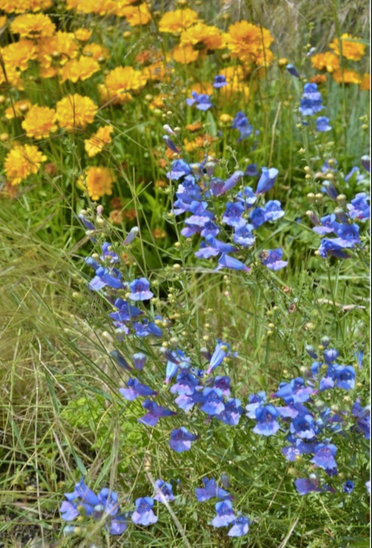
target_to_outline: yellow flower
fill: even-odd
[[[3,86],[8,86],[8,84],[13,87],[20,90],[24,89],[22,80],[19,73],[16,68],[16,67],[8,63],[4,63],[4,67],[0,65],[0,86],[5,85]]]
[[[152,110],[159,110],[166,109],[166,106],[164,102],[168,97],[168,95],[164,94],[160,94],[155,97],[154,98],[149,105],[149,108]]]
[[[43,38],[38,41],[38,59],[43,68],[49,68],[56,59],[59,65],[64,65],[70,58],[75,58],[78,52],[78,46],[75,40],[75,34],[59,31],[51,37]]]
[[[41,13],[39,14],[28,14],[17,16],[11,24],[11,31],[16,34],[18,34],[22,37],[31,38],[35,38],[52,36],[55,31],[55,25],[47,15]]]
[[[35,59],[37,54],[35,44],[29,40],[21,39],[20,41],[10,44],[3,48],[2,51],[4,62],[10,64],[13,68],[17,68],[23,71],[27,70],[29,61]]]
[[[60,126],[68,130],[72,130],[77,127],[84,129],[87,125],[93,121],[98,109],[95,103],[88,97],[77,94],[72,95],[68,95],[56,104],[56,118]]]
[[[340,61],[338,56],[331,52],[327,52],[323,53],[317,54],[311,57],[311,62],[313,67],[318,70],[327,70],[327,72],[331,73],[339,68],[340,68]]]
[[[185,46],[179,45],[174,48],[173,53],[173,59],[177,62],[183,64],[189,64],[193,62],[197,59],[199,55],[198,51],[194,50],[192,46]]]
[[[26,179],[31,174],[36,174],[38,171],[42,162],[46,161],[47,158],[40,152],[36,146],[25,145],[23,146],[16,146],[10,150],[5,159],[4,166],[5,171],[8,181],[12,186],[20,184],[22,180]]]
[[[55,117],[56,113],[55,110],[47,107],[39,107],[38,105],[34,105],[27,113],[23,122],[22,121],[22,126],[25,130],[28,137],[32,137],[36,139],[47,138],[53,132],[57,131],[57,126],[55,122]]]
[[[343,75],[342,77],[342,69],[338,69],[334,71],[332,75],[335,81],[340,84],[344,81],[345,84],[360,84],[361,82],[361,77],[356,71],[352,70],[344,70]]]
[[[124,67],[119,66],[108,73],[105,78],[105,84],[98,87],[101,94],[101,99],[104,101],[109,101],[113,104],[123,104],[131,100],[132,96],[130,92],[138,92],[143,89],[147,82],[146,77],[139,71],[134,70],[133,68],[128,66]]]
[[[110,54],[109,55],[109,50],[105,47],[95,43],[90,43],[84,47],[83,52],[84,55],[89,56],[96,60],[103,58],[108,59]]]
[[[85,145],[85,149],[89,157],[95,157],[98,153],[102,151],[106,144],[110,143],[112,141],[111,134],[114,130],[112,126],[104,126],[100,127],[96,133],[92,135],[90,139],[84,141]]]
[[[160,61],[160,62],[153,63],[144,68],[143,73],[148,80],[155,81],[161,81],[169,77],[172,71],[169,66]]]
[[[185,138],[184,141],[184,147],[187,152],[193,152],[204,149],[208,149],[213,143],[213,139],[210,135],[206,134],[196,137],[193,141],[189,141],[189,140]]]
[[[1,0],[0,8],[8,13],[13,13],[11,12],[19,13],[23,13],[27,11],[31,11],[35,12],[49,8],[52,4],[51,0]]]
[[[88,79],[96,72],[100,70],[100,65],[94,58],[84,56],[79,59],[73,59],[67,62],[64,66],[61,71],[61,81],[62,83],[69,80],[75,83],[79,80],[83,81]]]
[[[52,66],[48,67],[44,67],[42,66],[40,67],[40,71],[39,73],[41,78],[46,79],[51,78],[57,76],[58,72],[56,68]]]
[[[366,46],[358,41],[360,38],[353,37],[346,33],[341,36],[341,48],[343,57],[344,57],[350,60],[359,61],[363,56],[365,54]],[[338,55],[340,55],[340,40],[336,37],[329,46]]]
[[[130,25],[133,26],[147,25],[151,20],[151,14],[146,3],[143,3],[138,6],[128,6],[116,11],[117,16],[125,17]]]
[[[13,106],[8,107],[5,111],[5,117],[10,120],[16,117],[18,118],[24,116],[26,112],[30,109],[31,105],[31,103],[27,100],[22,100],[14,103]]]
[[[370,74],[366,73],[362,77],[360,85],[360,89],[366,91],[370,91]]]
[[[88,29],[85,28],[81,28],[74,31],[74,35],[77,40],[83,42],[88,41],[90,38],[93,32]]]
[[[5,16],[0,16],[0,31],[7,23],[7,17]]]
[[[213,50],[221,48],[224,46],[223,38],[218,28],[214,26],[210,26],[200,22],[182,32],[180,39],[180,44],[183,46],[192,46],[196,50]]]
[[[167,12],[163,15],[159,22],[159,26],[158,27],[160,32],[176,34],[186,29],[198,21],[198,14],[192,9],[187,8],[173,11]]]
[[[66,5],[67,9],[73,9],[80,13],[86,13],[84,14],[94,13],[100,15],[110,15],[114,14],[116,7],[116,3],[112,0],[67,0]]]
[[[197,82],[192,85],[190,89],[190,93],[194,91],[198,94],[206,94],[210,95],[212,94],[214,90],[213,85],[209,82]]]
[[[83,189],[88,191],[88,193],[92,200],[96,200],[105,195],[112,195],[112,185],[116,179],[112,171],[105,167],[89,167],[85,172],[85,174],[80,176],[78,180],[78,186]]]
[[[262,64],[267,65],[272,61],[273,55],[269,48],[273,41],[273,37],[267,29],[261,28],[243,20],[234,24],[229,26],[229,32],[224,35],[228,49],[231,51],[231,55],[243,61],[254,63],[258,65]]]

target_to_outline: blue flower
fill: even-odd
[[[216,77],[215,75],[213,86],[214,88],[218,89],[227,85],[226,77],[223,75],[217,75]]]
[[[302,403],[308,401],[314,389],[310,387],[306,387],[304,380],[300,377],[299,377],[292,380],[288,383],[284,383],[276,393],[275,396],[283,399],[288,404],[291,400],[294,403]]]
[[[218,342],[216,346],[213,354],[212,354],[207,372],[208,374],[221,364],[223,362],[224,358],[230,355],[230,345],[227,344],[218,339]]]
[[[167,173],[167,177],[171,180],[178,180],[190,174],[191,174],[191,170],[190,166],[183,160],[182,159],[178,160],[174,160],[172,163],[171,167],[171,171]]]
[[[319,480],[316,476],[312,478],[302,478],[295,480],[295,485],[297,490],[300,495],[305,495],[311,492],[322,492],[323,490],[320,486]]]
[[[239,171],[234,172],[226,181],[220,191],[219,194],[223,194],[229,190],[230,190],[241,180],[244,175],[243,171],[237,170]]]
[[[203,478],[204,488],[196,488],[195,492],[198,502],[203,502],[213,498],[228,499],[232,497],[227,491],[217,485],[215,478],[208,479],[208,477]]]
[[[243,212],[244,214],[245,209],[241,202],[227,202],[225,211],[222,217],[222,222],[227,224],[228,226],[232,226],[238,228],[243,226],[246,224],[246,220],[242,216]]]
[[[106,268],[100,267],[96,269],[96,275],[89,284],[89,288],[94,291],[98,291],[104,287],[108,286],[114,289],[121,289],[123,286],[121,273],[117,269],[113,268],[108,269]]]
[[[229,398],[224,404],[225,408],[223,412],[219,414],[216,418],[229,425],[234,426],[238,425],[242,414],[243,414],[243,409],[241,406],[241,401],[236,398]]]
[[[244,204],[246,210],[250,208],[254,205],[257,200],[257,196],[255,194],[252,188],[248,186],[245,186],[242,191],[238,192],[236,199]]]
[[[120,352],[116,350],[112,350],[111,352],[110,350],[110,354],[114,359],[119,366],[120,367],[125,370],[130,371],[132,370],[131,366],[129,365],[124,357]]]
[[[311,440],[316,437],[315,429],[314,420],[312,416],[308,414],[304,415],[301,415],[295,418],[292,422],[290,426],[290,432],[303,439]]]
[[[257,423],[253,431],[257,434],[268,436],[273,435],[279,430],[280,426],[276,419],[280,416],[279,411],[271,404],[266,405],[258,407],[255,411],[255,416]]]
[[[174,501],[175,499],[172,488],[172,485],[168,483],[161,479],[157,479],[154,484],[156,492],[154,499],[160,502],[164,503],[164,499],[167,502]]]
[[[126,246],[130,244],[134,241],[137,236],[139,232],[139,229],[136,225],[135,227],[133,227],[127,235],[123,242],[123,245]]]
[[[248,533],[249,529],[250,522],[249,518],[242,516],[240,516],[232,522],[230,523],[234,526],[228,531],[228,536],[233,537],[238,537],[243,536]]]
[[[144,314],[142,311],[136,307],[131,305],[127,302],[118,297],[115,301],[114,305],[118,310],[118,312],[109,313],[109,317],[116,321],[125,322],[130,321],[131,319]]]
[[[343,492],[347,494],[349,494],[353,492],[355,487],[354,482],[350,480],[347,480],[343,485]]]
[[[95,230],[95,226],[88,220],[86,218],[81,212],[78,216],[78,217],[86,229],[90,231],[94,231]],[[95,239],[94,242],[96,241]]]
[[[266,393],[263,391],[261,391],[256,394],[250,395],[249,398],[249,404],[244,408],[249,412],[245,414],[250,418],[253,419],[257,418],[255,413],[256,409],[266,402]]]
[[[352,415],[357,419],[357,425],[356,429],[364,435],[366,439],[370,440],[370,408],[368,407],[363,408],[360,404],[359,398],[353,405],[351,411]]]
[[[230,377],[226,376],[217,376],[214,380],[213,384],[213,388],[215,388],[220,389],[224,397],[229,397],[231,392],[230,387]]]
[[[224,252],[219,259],[218,264],[216,271],[217,271],[223,268],[228,268],[234,270],[242,270],[246,272],[250,272],[250,268],[240,261],[239,260],[229,256],[229,255],[225,253]]]
[[[321,132],[327,132],[331,130],[332,130],[332,128],[329,124],[329,118],[324,116],[320,117],[318,117],[316,121],[316,131]]]
[[[257,164],[253,163],[248,165],[244,173],[244,175],[251,177],[255,177],[259,175],[258,174]]]
[[[194,375],[187,369],[182,369],[177,376],[177,383],[172,386],[170,390],[172,394],[187,395],[191,395],[195,392],[195,388],[199,383],[198,378]]]
[[[159,393],[147,386],[139,382],[138,379],[133,379],[129,378],[127,382],[128,388],[120,388],[119,391],[120,393],[126,400],[131,401],[135,400],[139,396],[145,397],[150,396],[155,396]]]
[[[319,443],[315,448],[315,453],[314,457],[309,461],[322,468],[326,471],[328,475],[337,475],[337,464],[334,458],[335,454],[336,456],[337,449],[335,445],[331,444],[325,445],[327,444]]]
[[[293,64],[287,64],[286,67],[286,69],[291,75],[296,77],[299,78],[300,76],[297,70],[294,66]]]
[[[198,94],[198,93],[194,91],[193,90],[191,94],[192,98],[185,99],[188,106],[192,106],[196,103],[196,108],[202,111],[205,111],[211,108],[213,105],[211,101],[210,96],[206,94]]]
[[[134,523],[138,525],[148,526],[157,522],[158,518],[154,513],[152,509],[154,504],[154,500],[148,496],[143,498],[139,498],[135,501],[136,509],[132,514],[131,518]]]
[[[253,226],[248,224],[245,225],[236,229],[235,230],[233,237],[233,241],[237,244],[241,245],[243,247],[248,247],[252,246],[255,242],[255,238],[253,234],[252,233]]]
[[[269,191],[274,185],[279,172],[276,168],[269,168],[263,167],[261,176],[258,182],[256,192],[257,195],[263,194]]]
[[[223,527],[228,525],[233,522],[236,518],[232,508],[232,504],[230,500],[225,500],[220,502],[216,503],[215,508],[217,513],[216,517],[212,520],[211,524],[215,527]]]
[[[321,235],[324,235],[328,233],[334,232],[337,225],[336,221],[336,217],[333,213],[329,215],[325,216],[320,219],[321,225],[322,226],[315,226],[312,230],[317,233]]]
[[[211,416],[220,414],[224,411],[225,407],[221,390],[214,388],[204,388],[203,393],[203,404],[200,409],[204,412]]]
[[[283,255],[283,251],[279,248],[273,250],[265,250],[260,256],[262,264],[271,270],[276,271],[285,267],[288,265],[288,261],[281,260]]]
[[[247,138],[252,134],[253,128],[244,112],[240,111],[236,115],[233,120],[231,127],[235,129],[238,129],[240,133],[240,137],[238,140],[238,142],[242,141],[243,139]]]
[[[336,386],[346,390],[350,390],[355,388],[355,378],[356,376],[354,368],[351,366],[337,366],[335,369],[335,376]]]
[[[363,165],[364,169],[370,173],[370,157],[367,155],[366,155],[361,158],[362,167]]]
[[[142,353],[135,353],[132,358],[133,360],[133,364],[136,370],[142,371],[144,369],[146,362],[146,356]]]
[[[319,255],[323,258],[327,258],[331,255],[337,258],[344,259],[350,258],[350,255],[344,251],[344,246],[342,246],[334,240],[330,239],[322,239],[319,249]]]
[[[102,256],[99,258],[103,261],[106,260],[111,264],[119,263],[120,261],[119,257],[118,256],[115,252],[113,252],[112,246],[108,242],[104,242],[101,247],[102,251]]]
[[[309,116],[313,115],[317,113],[323,109],[321,93],[319,92],[316,83],[306,83],[304,89],[303,96],[301,100],[299,110],[303,116]]]
[[[180,152],[176,145],[175,144],[168,135],[164,135],[162,138],[169,149],[173,151],[173,152],[177,154]]]
[[[347,209],[348,207],[350,217],[353,219],[362,220],[360,221],[368,220],[370,216],[370,205],[368,204],[369,198],[366,193],[358,193],[352,201],[351,199],[351,204],[347,204]]]
[[[172,449],[177,452],[183,452],[191,450],[191,443],[200,437],[196,435],[189,432],[185,427],[181,427],[172,431],[170,436],[170,440],[169,444]]]
[[[170,410],[156,404],[157,403],[147,400],[141,405],[148,410],[148,413],[142,417],[138,419],[138,421],[149,426],[154,427],[157,423],[160,417],[166,417],[176,415],[176,413]]]
[[[139,301],[147,300],[151,299],[154,295],[149,289],[150,285],[147,279],[143,277],[135,280],[131,282],[129,286],[130,290],[129,298],[132,300]]]

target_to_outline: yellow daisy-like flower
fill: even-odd
[[[89,56],[96,60],[100,59],[101,58],[108,59],[110,55],[109,50],[105,47],[95,43],[90,43],[84,47],[83,52],[84,56]]]
[[[177,34],[181,32],[197,22],[198,20],[198,14],[194,10],[187,8],[185,9],[179,9],[174,11],[166,12],[162,17],[159,22],[158,28],[160,32],[170,33]]]
[[[90,167],[85,172],[85,174],[80,176],[78,180],[78,186],[83,189],[88,191],[88,193],[92,200],[96,200],[105,195],[112,195],[112,185],[116,180],[112,171],[105,167]]]
[[[28,62],[36,58],[37,54],[36,46],[31,40],[21,39],[20,41],[10,44],[3,48],[2,51],[4,62],[9,64],[14,68],[18,68],[19,70],[24,71],[28,69]]]
[[[204,23],[199,22],[181,33],[180,42],[181,46],[192,46],[196,50],[210,50],[210,51],[224,47],[224,42],[219,29],[214,26],[209,26]]]
[[[41,13],[39,14],[28,14],[17,16],[11,24],[11,31],[14,33],[26,38],[31,38],[48,37],[53,35],[56,29],[54,24],[47,15]]]
[[[151,64],[144,68],[143,72],[147,79],[153,81],[160,81],[164,80],[168,78],[168,81],[172,70],[170,67],[162,62],[157,62]]]
[[[57,126],[55,122],[56,112],[55,110],[48,107],[41,107],[35,104],[27,113],[22,124],[23,129],[25,129],[27,136],[37,139],[48,138],[51,133],[57,131]]]
[[[75,58],[78,53],[78,44],[76,43],[74,34],[60,31],[58,31],[54,36],[40,39],[38,42],[38,59],[43,68],[50,68],[54,62],[58,62],[59,65],[63,65],[70,59]]]
[[[131,26],[135,26],[146,25],[151,21],[151,14],[146,3],[143,3],[138,6],[130,6],[121,8],[116,10],[116,15],[123,17],[125,17],[127,21]]]
[[[40,71],[39,73],[41,78],[46,79],[51,78],[57,76],[58,72],[56,68],[52,66],[48,67],[44,67],[42,66],[40,67]]]
[[[20,90],[24,90],[23,84],[22,77],[21,79],[20,74],[17,70],[16,67],[8,63],[4,63],[4,67],[0,66],[0,85],[8,86],[8,84],[13,87]]]
[[[8,182],[13,186],[18,185],[31,174],[36,174],[38,171],[42,162],[46,161],[47,157],[42,154],[36,146],[25,145],[23,146],[16,146],[10,150],[5,159],[4,166],[5,171]]]
[[[365,54],[366,46],[358,41],[361,40],[346,33],[341,36],[341,50],[342,56],[350,60],[359,61],[363,56]],[[337,55],[340,55],[340,40],[336,37],[329,46]]]
[[[149,105],[150,110],[162,110],[166,109],[166,104],[163,102],[168,98],[168,94],[160,94],[155,97],[154,98]]]
[[[133,68],[128,66],[124,67],[118,66],[106,75],[104,85],[99,85],[99,90],[103,101],[109,101],[113,104],[123,104],[131,100],[132,96],[130,92],[138,92],[142,90],[148,81],[141,71],[134,70]]]
[[[370,75],[369,73],[365,73],[362,77],[360,85],[360,89],[366,91],[370,91],[370,86],[371,80]]]
[[[30,101],[26,100],[21,100],[14,103],[13,106],[8,107],[5,111],[5,117],[10,120],[10,119],[19,118],[25,115],[30,108],[31,108],[31,105]]]
[[[229,26],[229,32],[224,35],[228,49],[231,51],[231,55],[243,61],[254,63],[259,65],[263,64],[267,65],[273,58],[272,54],[269,49],[274,39],[271,34],[267,29],[258,27],[244,20]]]
[[[340,61],[338,56],[331,52],[327,52],[323,53],[317,54],[311,57],[311,62],[313,67],[318,70],[327,70],[327,72],[331,73],[335,70],[340,69]]]
[[[85,149],[89,157],[93,157],[95,156],[104,149],[105,145],[111,143],[112,139],[111,138],[111,134],[114,130],[112,126],[104,126],[100,127],[96,133],[92,135],[90,139],[84,141],[85,145]]]
[[[7,23],[7,17],[5,16],[0,16],[0,31]]]
[[[179,45],[174,48],[173,53],[173,59],[177,62],[181,64],[189,64],[197,60],[199,56],[199,52],[191,46],[185,46]]]
[[[112,0],[67,0],[66,5],[67,9],[71,9],[75,10],[80,13],[86,13],[84,14],[94,13],[100,15],[111,15],[115,13],[116,3]]]
[[[74,31],[75,38],[79,41],[81,42],[85,42],[89,40],[93,32],[88,29],[84,28],[81,28]]]
[[[35,12],[49,8],[52,4],[51,0],[1,0],[0,4],[0,8],[8,13],[23,13],[27,11],[31,11]]]
[[[100,65],[94,58],[84,56],[79,59],[73,59],[67,62],[62,69],[60,74],[62,83],[69,80],[75,83],[79,80],[83,81],[88,79],[96,72],[100,70]]]
[[[73,130],[76,128],[84,129],[87,125],[93,121],[98,109],[95,103],[88,97],[77,94],[72,95],[68,95],[56,104],[56,118],[60,126],[68,130]]]
[[[360,84],[362,80],[361,77],[358,72],[355,71],[350,69],[351,70],[344,70],[343,74],[342,76],[342,71],[341,69],[337,69],[332,73],[333,78],[337,83],[342,84],[343,81],[346,84]]]

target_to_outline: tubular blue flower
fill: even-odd
[[[200,437],[196,435],[189,432],[185,427],[181,427],[172,431],[170,436],[170,440],[169,444],[172,449],[177,452],[183,452],[191,450],[191,443]]]
[[[142,353],[135,353],[132,358],[133,360],[133,364],[136,370],[142,371],[144,369],[146,362],[146,356]]]
[[[350,390],[355,388],[355,378],[356,376],[354,368],[351,366],[336,366],[335,371],[335,376],[336,386],[346,390]]]
[[[118,365],[123,369],[124,369],[131,372],[132,368],[128,363],[124,357],[120,352],[116,350],[112,350],[111,352],[110,350],[110,354]]]
[[[238,192],[236,199],[244,204],[245,209],[249,209],[250,208],[256,203],[257,199],[257,197],[254,192],[252,188],[248,186],[245,186],[242,191]]]
[[[255,177],[258,176],[259,173],[257,168],[257,164],[253,163],[248,165],[244,173],[244,175],[251,177]]]
[[[206,94],[198,94],[197,92],[193,91],[191,94],[192,98],[185,99],[188,106],[192,106],[195,104],[197,109],[203,111],[210,109],[213,105],[211,101],[210,96]]]
[[[156,396],[158,393],[147,386],[139,382],[138,379],[133,379],[129,378],[127,382],[128,388],[120,388],[119,391],[120,393],[126,400],[131,401],[135,400],[138,397]]]
[[[186,176],[191,174],[191,170],[190,166],[183,160],[181,159],[179,160],[175,160],[172,162],[171,169],[172,170],[167,173],[167,177],[171,180],[178,180],[185,177]]]
[[[236,115],[233,120],[231,127],[238,130],[240,134],[240,137],[237,142],[241,142],[243,139],[247,138],[252,134],[253,128],[244,112],[240,110]]]
[[[256,191],[256,195],[260,195],[265,193],[269,191],[274,185],[279,172],[276,168],[269,168],[263,167],[261,176],[258,182]]]
[[[213,177],[210,182],[210,191],[213,196],[218,196],[222,194],[222,189],[223,189],[225,185],[225,181],[222,179],[217,177]]]
[[[370,173],[370,156],[366,155],[361,158],[362,167],[363,165],[364,169]]]
[[[283,399],[288,404],[291,400],[294,403],[303,403],[309,400],[314,388],[306,387],[304,379],[299,377],[292,380],[288,383],[284,383],[276,393],[275,396]]]
[[[150,285],[147,279],[143,277],[136,279],[129,284],[130,292],[129,297],[131,300],[140,301],[147,300],[151,299],[154,295],[149,289]]]
[[[155,481],[154,485],[156,493],[154,500],[164,503],[164,501],[169,502],[176,500],[172,489],[172,485],[168,483],[161,479],[159,479]]]
[[[321,225],[322,226],[315,226],[312,230],[318,234],[323,235],[334,232],[337,226],[336,220],[336,216],[334,214],[330,214],[330,215],[325,216],[320,219]]]
[[[148,410],[148,413],[142,417],[137,421],[152,427],[155,427],[160,417],[166,417],[176,415],[176,413],[170,410],[156,404],[157,403],[147,400],[141,405]]]
[[[316,83],[306,83],[304,89],[303,96],[301,100],[299,109],[300,113],[304,116],[311,116],[319,112],[323,109],[321,93],[319,92]]]
[[[226,181],[223,186],[220,192],[220,194],[224,194],[226,192],[230,190],[241,180],[244,175],[243,171],[238,170],[233,173]]]
[[[228,525],[233,522],[236,518],[232,508],[232,504],[230,500],[225,500],[220,502],[216,503],[215,507],[217,514],[211,523],[215,527],[223,527]]]
[[[236,229],[234,233],[233,238],[234,243],[246,248],[252,246],[255,242],[255,238],[253,234],[252,235],[253,226],[248,224],[245,225]]]
[[[216,271],[217,271],[223,268],[228,268],[234,270],[242,270],[246,272],[250,272],[250,268],[240,261],[230,256],[224,252],[219,259],[218,264]]]
[[[350,171],[344,178],[345,182],[348,182],[353,178],[354,174],[358,174],[357,175],[356,181],[360,180],[360,171],[359,167],[355,166],[350,170]],[[362,174],[362,179],[364,178]]]
[[[314,359],[317,360],[318,358],[318,356],[316,352],[315,353],[315,348],[311,345],[306,345],[305,349],[308,355]]]
[[[340,245],[331,239],[322,239],[319,249],[319,255],[323,258],[328,258],[329,256],[333,256],[337,258],[344,259],[350,258],[350,255],[344,251],[344,247]]]
[[[195,225],[200,227],[204,227],[209,221],[213,219],[214,216],[213,213],[209,212],[207,208],[208,206],[207,202],[199,202],[193,201],[190,206],[190,211],[194,214],[188,218],[184,223],[189,226],[191,225]]]
[[[217,419],[231,426],[235,426],[238,425],[242,414],[243,414],[243,409],[241,406],[241,400],[234,398],[229,398],[224,404],[225,408],[223,412],[216,416]]]
[[[218,89],[227,85],[226,77],[223,75],[217,75],[216,77],[215,75],[213,86],[214,88]]]
[[[154,500],[148,496],[143,498],[139,498],[135,501],[136,509],[133,513],[131,517],[132,521],[137,525],[148,526],[157,522],[158,518],[154,513],[152,509],[154,504]]]
[[[239,537],[243,536],[247,534],[249,530],[250,521],[248,517],[240,516],[232,522],[230,523],[234,526],[227,532],[228,536],[233,537]]]
[[[167,147],[175,153],[177,154],[180,152],[176,145],[175,144],[168,135],[165,135],[162,137]]]
[[[249,398],[249,404],[244,408],[249,412],[245,414],[250,418],[253,419],[257,418],[255,413],[256,409],[260,407],[262,404],[266,402],[266,393],[263,391],[261,391],[256,394],[250,395]]]
[[[332,130],[332,128],[329,123],[329,118],[324,116],[320,117],[318,117],[316,121],[316,131],[321,132],[327,132]]]
[[[204,502],[213,498],[228,499],[232,499],[232,496],[225,490],[217,485],[215,478],[208,479],[208,477],[203,478],[204,488],[196,488],[195,492],[198,502]]]
[[[230,345],[221,341],[221,340],[217,339],[217,344],[210,360],[209,366],[207,370],[207,374],[211,373],[211,372],[223,362],[224,358],[230,355]]]
[[[104,287],[108,286],[114,289],[121,289],[123,286],[121,273],[117,269],[113,268],[107,269],[108,268],[99,267],[96,271],[96,275],[89,284],[89,288],[94,291],[98,291]]]
[[[322,468],[326,471],[329,476],[337,475],[337,464],[334,458],[336,454],[337,450],[336,446],[332,444],[326,445],[320,442],[315,448],[315,453],[314,457],[309,461]]]
[[[225,243],[217,239],[212,236],[206,238],[207,242],[201,242],[199,251],[195,252],[195,256],[199,258],[204,258],[206,259],[215,256],[219,255],[221,253],[230,253],[238,251],[236,247],[235,247],[230,244]]]
[[[113,250],[111,245],[107,242],[106,242],[101,245],[102,252],[102,256],[99,258],[103,261],[105,260],[107,261],[111,264],[119,263],[120,261],[119,257],[118,256]]]
[[[224,397],[229,397],[231,392],[230,387],[230,377],[226,376],[217,376],[214,380],[213,384],[213,388],[215,388],[220,389]]]
[[[186,413],[192,409],[195,404],[201,404],[205,401],[202,393],[198,391],[199,387],[196,387],[195,391],[191,395],[182,394],[178,396],[175,400],[176,405],[180,408],[184,410]]]
[[[95,230],[95,226],[88,220],[86,218],[81,212],[78,216],[79,219],[82,223],[85,228],[90,231],[94,231]],[[94,241],[96,241],[95,239]]]
[[[204,388],[203,393],[203,397],[204,399],[203,404],[200,408],[201,410],[211,416],[220,414],[224,411],[225,407],[221,390],[214,388]]]
[[[238,228],[243,226],[246,224],[246,220],[242,216],[245,210],[244,206],[239,202],[227,202],[225,211],[222,217],[222,222],[230,226]]]
[[[366,439],[370,440],[370,408],[368,407],[363,408],[360,404],[360,398],[353,405],[351,411],[352,415],[357,419],[356,430],[362,433]]]
[[[294,66],[293,64],[287,64],[286,66],[286,70],[293,76],[299,78],[300,76],[297,70]]]
[[[369,198],[366,193],[358,193],[352,201],[351,199],[351,204],[346,204],[349,211],[349,215],[352,219],[356,219],[362,221],[368,220],[370,216],[370,205],[368,204]]]
[[[355,487],[354,482],[350,480],[347,480],[343,485],[343,492],[347,494],[349,494],[353,492]]]
[[[187,395],[191,395],[195,392],[195,387],[198,386],[199,382],[198,378],[189,371],[189,369],[182,369],[177,376],[177,383],[172,386],[170,390],[172,394]]]
[[[292,422],[290,426],[290,432],[295,435],[302,439],[311,440],[316,437],[314,421],[313,417],[308,414],[306,415],[301,415],[295,418]]]
[[[117,321],[126,322],[138,316],[143,315],[142,311],[136,307],[129,304],[128,302],[124,301],[120,298],[117,298],[114,305],[118,310],[118,312],[109,313],[109,317]]]
[[[342,224],[337,226],[335,231],[338,238],[333,239],[333,243],[343,248],[353,248],[357,245],[361,243],[359,236],[359,226],[355,224],[348,225],[346,224]]]
[[[329,197],[334,201],[338,200],[337,199],[338,194],[339,194],[337,190],[331,181],[328,180],[323,182],[322,191],[322,192],[326,192]]]
[[[295,480],[295,485],[297,490],[300,495],[305,495],[311,492],[321,492],[324,490],[320,487],[320,483],[319,480],[316,476],[312,478],[302,478]]]
[[[137,337],[146,337],[150,335],[157,337],[161,337],[163,333],[161,329],[153,322],[149,322],[146,318],[141,322],[133,322],[132,326]]]
[[[253,431],[257,434],[268,436],[273,435],[279,430],[280,426],[276,419],[280,416],[279,411],[271,404],[266,405],[258,407],[255,411],[255,416],[257,423]]]
[[[136,225],[135,227],[133,227],[127,235],[123,242],[123,245],[126,246],[132,243],[135,239],[139,233],[139,229]]]
[[[283,255],[283,251],[279,248],[273,250],[265,250],[260,256],[262,264],[271,270],[276,271],[285,267],[288,265],[288,261],[281,260]]]

